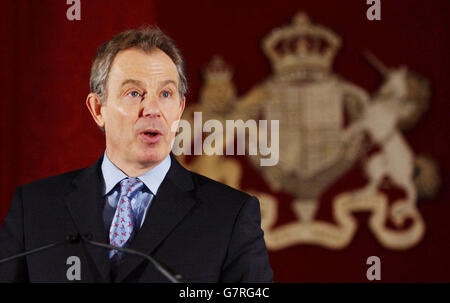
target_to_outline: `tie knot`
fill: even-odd
[[[129,197],[133,196],[135,194],[142,189],[143,185],[144,185],[142,181],[137,178],[125,178],[120,182],[121,190],[121,196],[125,195]]]

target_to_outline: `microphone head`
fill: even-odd
[[[77,243],[81,241],[81,237],[79,233],[73,233],[75,234],[70,234],[66,236],[66,241],[70,243],[71,244]]]
[[[81,238],[84,240],[92,240],[93,238],[93,237],[92,233],[85,233],[81,235]]]

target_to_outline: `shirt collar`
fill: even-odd
[[[137,177],[146,185],[146,187],[150,190],[153,195],[156,195],[158,189],[165,177],[171,165],[170,154],[165,159],[156,166],[151,169],[142,175]],[[101,167],[103,177],[105,186],[104,195],[108,194],[121,180],[128,177],[125,173],[118,168],[108,157],[106,151],[105,151]]]

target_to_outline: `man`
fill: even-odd
[[[183,168],[170,154],[177,124],[183,113],[187,86],[182,56],[172,40],[157,29],[146,28],[123,32],[101,46],[97,52],[92,66],[90,83],[91,93],[87,96],[86,104],[96,123],[105,132],[106,150],[103,156],[91,167],[44,179],[19,187],[15,195],[9,212],[0,231],[0,258],[64,239],[69,234],[90,234],[95,241],[136,250],[152,256],[178,273],[188,282],[271,282],[273,278],[260,224],[259,201],[253,197]],[[115,250],[109,250],[82,242],[57,246],[0,265],[0,281],[63,282],[70,280],[68,271],[73,260],[79,260],[79,277],[73,281],[90,282],[167,282],[166,278],[147,260]]]

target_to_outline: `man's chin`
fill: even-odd
[[[162,152],[154,151],[150,151],[152,152],[146,152],[141,154],[138,161],[144,165],[149,165],[151,166],[159,164],[162,161],[167,157],[168,153],[167,154]]]

